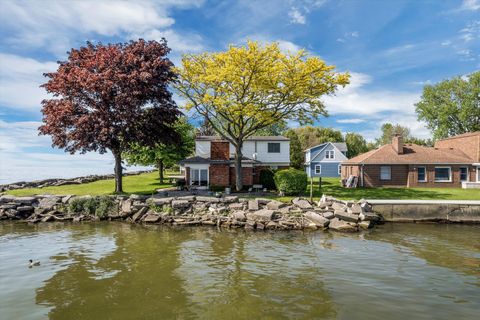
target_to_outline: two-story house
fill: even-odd
[[[225,139],[218,136],[198,136],[195,141],[195,156],[181,161],[180,164],[185,170],[185,179],[188,184],[194,186],[201,188],[208,188],[208,186],[231,186],[235,185],[235,175],[234,160],[235,150],[233,145]],[[242,167],[243,185],[250,186],[254,184],[259,184],[260,171],[266,168],[280,169],[289,167],[290,163],[290,142],[288,138],[281,136],[252,136],[244,142],[242,150],[243,157],[242,162]]]
[[[326,142],[305,150],[305,170],[309,178],[310,177],[340,177],[341,173],[341,163],[349,159],[346,157],[347,147],[345,143],[340,143]]]

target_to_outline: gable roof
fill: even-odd
[[[246,139],[248,141],[289,141],[290,139],[283,136],[251,136]],[[198,136],[194,139],[196,140],[201,141],[204,141],[227,140],[219,136]]]
[[[480,131],[477,131],[473,132],[469,132],[454,136],[443,139],[441,139],[438,141],[450,140],[454,139],[467,137],[474,136],[480,136]]]
[[[332,144],[338,149],[343,152],[347,152],[347,147],[346,143],[342,142],[324,142],[324,143],[305,149],[305,152],[316,148],[319,147],[324,146],[329,143]]]
[[[392,144],[388,144],[357,156],[342,163],[347,165],[352,164],[443,164],[451,164],[455,163],[462,164],[474,163],[474,160],[458,149],[448,148],[439,148],[427,147],[414,144],[405,144],[403,148],[404,154],[398,154],[393,148]]]
[[[343,162],[345,158],[346,159],[348,159],[345,154],[342,153],[347,151],[347,148],[346,143],[340,142],[342,143],[326,142],[319,145],[310,148],[305,150],[305,152],[311,152],[311,150],[318,147],[322,147],[316,154],[311,156],[311,160],[305,163],[309,164],[313,162],[321,162],[321,160],[314,161],[329,144],[330,144],[341,152],[339,157],[344,159],[337,159]]]

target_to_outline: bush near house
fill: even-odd
[[[275,173],[274,178],[277,190],[286,195],[292,195],[304,193],[306,189],[308,180],[307,175],[304,171],[291,168],[286,170],[281,170]]]
[[[275,179],[274,181],[275,170],[269,169],[265,169],[260,171],[260,178],[259,176],[260,183],[263,187],[268,189],[269,190],[276,190]]]

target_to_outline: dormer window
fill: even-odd
[[[325,158],[328,159],[334,159],[334,150],[328,150],[327,149]]]

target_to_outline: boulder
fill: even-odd
[[[334,214],[336,218],[338,218],[345,221],[356,222],[354,223],[358,222],[359,218],[358,215],[353,214],[343,211],[339,210],[335,210]]]
[[[63,197],[62,198],[62,203],[67,204],[73,196],[71,195],[67,195]]]
[[[312,222],[318,227],[327,227],[330,221],[330,220],[313,211],[310,211],[305,213],[305,218]]]
[[[352,206],[347,209],[347,212],[353,214],[357,215],[361,213],[362,213],[362,208],[360,204],[356,203],[355,202]]]
[[[142,207],[144,208],[138,209],[140,210],[136,212],[132,217],[132,222],[135,222],[139,220],[148,210],[148,208],[146,207]]]
[[[353,232],[358,231],[358,230],[357,226],[348,222],[343,221],[338,219],[339,218],[332,218],[334,219],[330,220],[329,227],[329,229],[346,232]]]
[[[260,222],[257,222],[256,225],[256,229],[259,230],[264,230],[265,228],[265,224]]]
[[[293,204],[302,209],[312,209],[313,207],[308,200],[298,198],[294,198],[292,201]]]
[[[130,214],[132,211],[132,201],[130,200],[125,200],[121,202],[121,213],[126,214]]]
[[[177,209],[181,209],[189,207],[189,201],[185,200],[173,200],[171,203],[172,208]]]
[[[16,197],[11,195],[2,195],[4,196],[0,196],[0,203],[8,203],[14,201]]]
[[[362,221],[380,221],[381,219],[381,217],[374,213],[369,212],[359,213],[359,219]]]
[[[274,221],[269,221],[265,226],[266,229],[270,230],[277,229],[278,227],[278,223]]]
[[[233,203],[238,201],[238,196],[226,196],[220,200],[223,202],[226,203]]]
[[[346,205],[342,203],[338,202],[333,202],[332,205],[332,209],[335,211],[339,210],[338,211],[342,210],[340,211],[345,211],[346,209]]]
[[[247,218],[246,217],[245,213],[242,211],[236,211],[231,214],[232,219],[236,220],[237,221],[246,221]]]
[[[197,201],[201,202],[218,203],[221,201],[219,198],[213,197],[201,196],[197,196],[196,199]]]
[[[196,197],[192,195],[188,196],[181,196],[176,198],[176,200],[183,200],[191,202],[195,201]]]
[[[160,206],[168,204],[168,205],[172,202],[173,198],[171,197],[167,197],[165,198],[150,198],[154,205]]]
[[[363,229],[368,229],[373,227],[374,225],[373,221],[369,221],[365,220],[366,221],[362,221],[358,223],[358,226]]]
[[[322,216],[328,219],[333,219],[335,216],[333,212],[329,211],[325,212],[324,213],[323,211]]]
[[[153,213],[148,213],[143,220],[146,223],[155,223],[159,221],[161,217],[160,215]]]
[[[15,209],[19,212],[21,213],[28,212],[30,213],[34,212],[34,207],[32,206],[19,206]]]
[[[261,205],[265,205],[272,201],[271,199],[261,198],[256,198],[255,200]]]
[[[248,220],[260,221],[265,222],[271,221],[274,215],[275,211],[273,210],[265,209],[261,209],[263,210],[259,210],[252,212],[250,212],[246,214]]]
[[[257,199],[253,200],[249,200],[248,203],[248,210],[251,211],[255,211],[259,210],[259,203]]]
[[[14,201],[18,203],[25,204],[33,204],[37,199],[34,197],[16,197]]]
[[[243,204],[241,203],[232,203],[230,204],[229,205],[229,209],[232,210],[243,210]]]
[[[256,223],[255,221],[251,220],[247,220],[244,228],[247,230],[251,230],[255,229]]]
[[[281,208],[286,206],[286,204],[282,202],[275,200],[271,200],[273,201],[268,202],[266,206],[268,210],[269,209],[272,210],[277,210]]]

